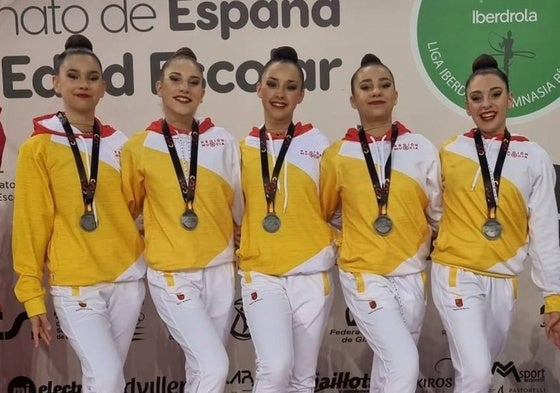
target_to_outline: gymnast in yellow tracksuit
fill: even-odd
[[[512,134],[506,128],[507,109],[513,104],[507,75],[498,69],[496,59],[487,55],[482,55],[473,62],[473,71],[466,84],[466,107],[475,124],[475,128],[446,142],[441,149],[443,184],[443,213],[439,232],[432,255],[432,295],[447,333],[455,375],[455,393],[487,393],[491,385],[493,363],[504,348],[514,314],[516,297],[516,276],[522,272],[525,259],[529,256],[532,264],[532,279],[542,292],[545,306],[545,328],[548,336],[560,347],[560,254],[557,211],[554,191],[555,171],[547,153],[535,143],[520,135]]]
[[[45,264],[48,269],[48,279],[55,309],[60,325],[81,363],[83,392],[91,393],[122,392],[125,386],[123,368],[145,294],[144,278],[146,267],[142,256],[143,242],[121,191],[120,150],[126,139],[125,135],[95,118],[95,109],[105,90],[100,63],[86,37],[75,35],[68,39],[65,50],[59,57],[55,67],[54,90],[62,96],[65,111],[35,118],[33,135],[21,146],[17,160],[13,234],[13,252],[14,268],[19,276],[15,288],[17,298],[24,305],[31,322],[36,347],[41,339],[48,344],[51,339],[51,326],[47,313],[43,279]]]
[[[226,346],[233,313],[234,285],[234,227],[240,224],[243,206],[240,179],[238,143],[226,129],[214,125],[210,118],[195,119],[194,115],[204,95],[202,68],[190,48],[181,48],[170,57],[164,65],[156,87],[163,104],[164,118],[152,122],[147,129],[132,136],[123,149],[123,188],[131,209],[137,214],[142,213],[146,243],[147,276],[151,297],[160,316],[185,354],[186,392],[223,393],[229,366]]]
[[[256,354],[256,375],[253,393],[314,392],[317,360],[332,302],[331,280],[329,270],[334,264],[334,251],[331,245],[331,232],[321,212],[318,190],[319,184],[319,165],[322,154],[329,142],[325,135],[309,124],[293,123],[293,112],[303,98],[303,73],[297,62],[297,55],[292,48],[282,47],[274,50],[271,59],[265,66],[257,88],[264,110],[264,125],[254,128],[241,144],[243,193],[245,197],[245,212],[242,225],[241,244],[239,251],[243,305]]]
[[[343,139],[334,143],[325,151],[321,166],[321,201],[328,220],[340,209],[342,221],[342,236],[338,261],[340,280],[346,302],[361,332],[374,352],[370,391],[377,393],[415,393],[419,371],[419,357],[416,345],[420,335],[426,305],[424,274],[432,237],[436,230],[441,211],[440,166],[436,148],[426,138],[407,129],[402,123],[392,121],[392,111],[397,102],[397,92],[392,72],[376,55],[368,54],[363,57],[361,64],[351,80],[351,103],[360,116],[360,126],[349,129]]]

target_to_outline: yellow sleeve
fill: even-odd
[[[339,145],[340,142],[336,142],[325,150],[320,165],[320,192],[321,210],[324,218],[327,222],[330,221],[333,215],[339,206],[339,191],[337,175],[336,162]]]
[[[131,137],[124,145],[121,152],[121,170],[123,194],[127,203],[129,209],[133,217],[135,218],[142,213],[143,203],[145,196],[143,164],[144,148],[143,144],[146,132],[141,132]]]
[[[552,295],[544,297],[545,309],[545,313],[554,312],[560,312],[560,295]]]
[[[46,161],[48,152],[40,142],[44,141],[47,136],[35,136],[21,146],[17,161],[15,181],[16,185],[15,191],[12,243],[14,270],[19,276],[15,286],[15,293],[17,298],[24,306],[29,317],[46,313],[45,296],[45,289],[42,285],[48,245],[51,238],[54,222],[54,204],[50,189],[48,171]]]

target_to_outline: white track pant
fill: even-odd
[[[185,393],[223,393],[225,387],[229,366],[229,362],[226,349],[233,312],[234,288],[234,266],[230,263],[196,270],[166,273],[148,268],[147,274],[150,293],[158,313],[167,326],[171,334],[181,347],[185,355],[185,366],[186,378]]]
[[[138,320],[145,293],[145,284],[143,280],[138,281],[113,283],[82,287],[67,287],[55,286],[51,288],[51,292],[56,313],[63,331],[80,361],[82,373],[82,393],[122,393],[125,386],[123,368],[127,354]]]
[[[455,372],[455,386],[454,393],[488,393],[491,383],[491,367],[504,348],[514,312],[516,289],[516,279],[495,278],[475,274],[471,272],[434,263],[432,263],[432,289],[433,299],[439,313],[448,338],[451,356]]]
[[[350,273],[339,270],[340,280],[345,300],[361,332],[374,352],[370,389],[372,393],[415,393],[419,373],[419,357],[416,345],[420,336],[426,305],[423,277],[421,273],[395,277],[388,277],[365,273]]]
[[[253,393],[283,393],[291,392],[314,393],[317,361],[333,299],[331,287],[331,273],[323,273],[277,277],[254,272],[244,272],[241,282],[244,311],[250,331],[256,354],[256,374]]]

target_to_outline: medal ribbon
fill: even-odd
[[[67,118],[64,113],[58,111],[57,116],[63,127],[69,142],[73,154],[80,179],[81,188],[84,205],[84,209],[86,213],[93,211],[93,202],[96,189],[98,170],[100,146],[101,137],[99,124],[95,121],[93,127],[92,150],[90,168],[90,176],[88,180],[82,159],[76,142],[76,138],[74,134],[71,126]]]
[[[484,184],[487,207],[487,219],[495,219],[497,215],[497,206],[496,197],[498,197],[501,174],[508,149],[511,136],[508,130],[505,129],[499,152],[495,166],[493,180],[494,184],[492,184],[492,179],[490,175],[489,167],[483,142],[481,132],[477,129],[474,134],[474,139]],[[494,186],[497,193],[494,196]]]
[[[268,162],[268,155],[266,133],[266,128],[264,124],[259,133],[260,141],[261,167],[264,190],[267,203],[267,213],[275,213],[275,208],[274,204],[276,192],[278,188],[278,176],[295,131],[295,125],[290,123],[272,172],[272,179],[270,176]]]
[[[195,194],[197,175],[198,145],[199,145],[199,129],[198,124],[194,119],[192,123],[191,140],[191,148],[189,174],[188,183],[183,170],[167,123],[164,118],[162,121],[162,132],[168,148],[171,160],[175,170],[182,195],[186,205],[186,211],[193,211],[193,205]]]
[[[391,150],[384,167],[385,175],[385,180],[383,186],[381,183],[375,168],[373,160],[365,132],[362,126],[357,127],[361,146],[375,194],[379,210],[379,215],[387,215],[387,207],[390,187],[390,183],[392,160],[392,152],[398,136],[398,129],[395,123],[391,128]]]

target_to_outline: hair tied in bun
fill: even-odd
[[[496,69],[498,68],[498,64],[494,57],[490,55],[486,54],[482,54],[476,58],[473,62],[472,67],[472,72],[475,72],[482,69],[492,69],[492,68]]]
[[[365,55],[364,55],[361,61],[360,66],[360,67],[364,67],[370,65],[378,64],[382,64],[381,60],[376,55],[369,53]]]

